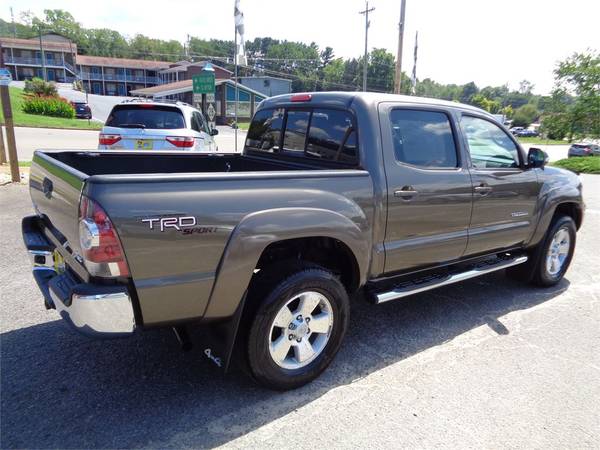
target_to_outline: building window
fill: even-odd
[[[238,87],[238,99],[239,97],[237,115],[242,118],[251,118],[251,102],[250,93],[244,90],[240,87]],[[234,86],[226,85],[226,117],[235,117],[235,110],[236,90]]]

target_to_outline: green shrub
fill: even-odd
[[[75,110],[71,104],[64,99],[59,97],[49,97],[29,96],[24,98],[22,109],[24,113],[56,117],[69,118],[75,118]]]
[[[600,174],[600,156],[589,156],[587,157],[576,157],[565,159],[560,160],[550,164],[551,165],[567,169],[575,172],[580,173]]]
[[[35,95],[40,96],[49,97],[53,97],[57,96],[57,89],[54,83],[45,81],[39,78],[35,78],[35,77],[30,80],[26,80],[25,83],[24,92]]]

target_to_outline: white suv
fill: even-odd
[[[219,131],[215,129],[210,130],[206,120],[201,112],[188,104],[181,102],[128,100],[114,106],[105,124],[100,133],[98,149],[131,150],[185,150],[203,152],[217,152],[218,148],[213,138]]]

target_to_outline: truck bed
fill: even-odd
[[[82,152],[67,151],[63,152],[43,152],[47,155],[88,176],[99,175],[148,174],[155,174],[241,172],[251,172],[301,170],[324,170],[323,164],[317,165],[300,164],[289,162],[270,161],[259,157],[237,154],[222,155],[190,153],[183,154],[179,153],[151,152],[146,153],[112,152],[107,151],[97,152]]]

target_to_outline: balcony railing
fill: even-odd
[[[38,66],[42,66],[42,59],[37,57],[23,57],[9,56],[5,58],[5,63],[12,64],[34,65]],[[45,58],[45,65],[48,66],[61,67],[65,67],[74,73],[74,68],[68,63],[63,61],[52,58]]]
[[[82,80],[93,80],[116,81],[124,82],[145,83],[156,84],[158,81],[158,77],[149,77],[119,74],[104,73],[104,79],[101,73],[85,72],[81,72],[80,76]]]

